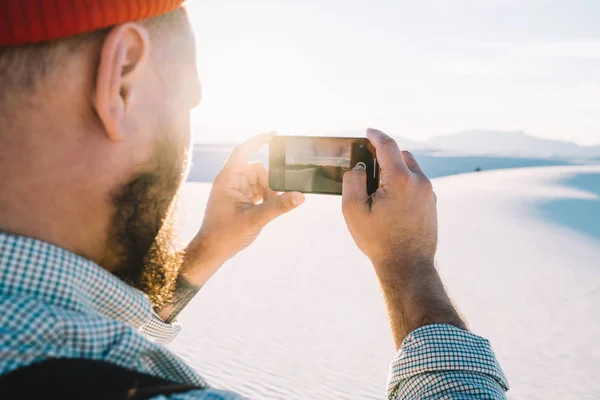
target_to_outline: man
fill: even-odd
[[[247,162],[249,156],[270,140],[272,134],[260,135],[237,147],[214,182],[202,227],[183,253],[175,250],[172,240],[171,222],[174,200],[186,173],[190,138],[189,111],[200,102],[200,87],[196,74],[194,37],[181,0],[87,0],[7,0],[0,5],[0,308],[0,398],[34,398],[40,390],[57,398],[126,398],[235,399],[239,396],[210,388],[197,373],[163,346],[179,332],[174,317],[225,261],[252,243],[267,223],[303,203],[302,193],[275,194],[268,187],[265,167]],[[391,364],[388,398],[503,398],[508,384],[487,341],[469,332],[448,297],[434,266],[437,237],[436,200],[430,183],[411,154],[400,151],[394,141],[378,130],[367,130],[367,137],[375,145],[382,170],[381,187],[372,197],[367,196],[365,170],[357,168],[344,175],[342,210],[354,241],[372,262],[384,294],[398,354]]]

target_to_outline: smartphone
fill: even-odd
[[[341,195],[343,174],[361,163],[367,171],[367,191],[369,195],[375,192],[379,186],[379,167],[374,146],[365,138],[312,137],[308,136],[277,136],[272,139],[269,148],[269,187],[275,191],[295,191],[310,193]]]

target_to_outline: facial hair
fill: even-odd
[[[186,172],[186,158],[183,150],[175,143],[164,141],[157,146],[153,159],[154,170],[139,173],[113,195],[114,213],[109,240],[118,263],[112,272],[123,281],[148,295],[155,308],[159,308],[169,301],[173,293],[175,284],[183,259],[182,253],[176,250],[174,223],[175,199]]]

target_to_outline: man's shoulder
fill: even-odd
[[[0,308],[2,312],[0,316],[0,376],[14,370],[44,359],[43,353],[55,352],[62,339],[54,328],[57,322],[56,314],[52,307],[45,304],[30,296],[14,296],[0,295]]]
[[[60,317],[60,309],[42,302],[32,296],[4,295],[0,295],[0,307],[3,311],[0,315],[0,342],[5,344],[9,341],[17,340],[18,336],[26,334],[31,337],[43,335],[48,332],[53,330]]]
[[[125,323],[107,318],[99,314],[90,315],[44,303],[34,297],[0,295],[0,308],[3,312],[0,316],[0,383],[16,376],[22,377],[24,382],[30,382],[29,377],[37,373],[46,376],[48,371],[56,370],[55,366],[70,366],[74,376],[80,367],[88,368],[83,377],[96,376],[92,371],[96,368],[110,378],[115,371],[122,377],[131,376],[138,382],[140,376],[147,380],[147,393],[159,398],[236,400],[242,398],[236,394],[205,387],[205,382],[166,349],[145,339],[137,330]],[[152,359],[159,362],[151,367],[144,362],[148,354],[154,354]],[[16,389],[11,382],[6,390]],[[186,383],[161,384],[168,381]],[[0,386],[0,399],[3,390]],[[128,375],[119,371],[128,371]]]
[[[0,315],[0,375],[52,357],[80,357],[94,348],[98,353],[112,344],[110,337],[139,336],[138,340],[143,340],[139,334],[128,325],[117,321],[108,319],[100,315],[90,315],[66,309],[45,303],[32,296],[0,295],[0,307],[3,311]]]

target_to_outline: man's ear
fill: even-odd
[[[130,101],[136,90],[136,76],[143,65],[147,62],[150,48],[149,32],[141,24],[131,23],[126,23],[115,27],[108,34],[103,43],[95,86],[95,103],[96,111],[104,127],[109,139],[113,141],[122,141],[125,137],[123,122],[128,111]]]

